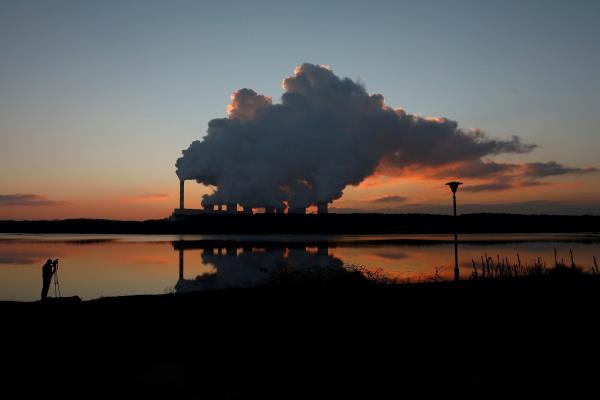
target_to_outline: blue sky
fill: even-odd
[[[71,212],[61,208],[42,211],[50,215],[113,216],[95,201],[176,192],[177,184],[173,165],[181,150],[204,134],[208,120],[223,116],[232,91],[246,86],[271,97],[277,102],[282,92],[281,81],[303,62],[331,65],[336,74],[363,82],[370,93],[383,93],[387,104],[416,114],[448,117],[466,128],[478,127],[495,137],[507,138],[514,134],[541,146],[531,155],[510,156],[507,160],[559,161],[574,167],[595,166],[600,140],[597,124],[600,107],[600,2],[590,1],[557,2],[549,1],[441,1],[356,1],[250,2],[170,1],[3,1],[0,5],[0,194],[32,193],[69,203]],[[582,196],[594,200],[600,191],[597,176],[582,177]],[[159,204],[140,211],[140,217],[161,216],[172,204]],[[30,208],[12,208],[0,217],[30,215]]]

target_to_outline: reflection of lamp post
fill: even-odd
[[[180,248],[179,251],[179,278],[181,281],[184,277],[184,252],[183,248]]]
[[[458,226],[457,228],[456,211],[456,194],[458,187],[463,183],[455,181],[446,183],[450,188],[453,194],[453,200],[454,222],[454,243],[455,257],[454,280],[459,282],[460,276],[459,278],[458,257],[457,234]]]

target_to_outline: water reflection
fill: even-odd
[[[255,247],[249,244],[243,245],[232,243],[222,243],[218,245],[204,242],[176,241],[172,243],[173,247],[179,254],[179,278],[174,288],[177,293],[215,289],[255,286],[266,282],[279,272],[283,270],[299,270],[316,267],[327,268],[343,268],[343,261],[329,254],[329,248],[327,242],[321,242],[315,247],[307,247],[302,245],[274,246]],[[212,266],[213,271],[200,274],[193,279],[185,279],[184,251],[192,249],[200,249],[200,264]]]
[[[0,234],[0,300],[38,301],[42,282],[40,269],[47,258],[60,258],[61,289],[63,296],[78,296],[87,299],[109,296],[156,294],[254,285],[263,282],[282,269],[298,269],[316,266],[339,268],[343,265],[357,265],[405,280],[417,281],[429,279],[439,270],[444,278],[450,279],[453,260],[452,237],[441,235],[344,235],[339,236],[231,235],[164,236],[140,235],[18,235]],[[473,260],[480,266],[482,256],[500,257],[515,262],[517,254],[523,264],[532,264],[539,256],[551,266],[554,261],[554,250],[557,249],[557,259],[570,263],[570,250],[574,251],[574,262],[585,270],[591,269],[594,255],[600,259],[600,235],[581,234],[541,235],[497,235],[465,235],[461,237],[459,259],[462,276],[468,277],[471,273]]]

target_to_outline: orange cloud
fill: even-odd
[[[160,202],[170,200],[172,196],[170,194],[162,193],[156,193],[152,194],[144,194],[127,197],[123,200],[126,202]]]
[[[35,194],[0,194],[0,205],[3,206],[21,207],[40,206],[52,206],[63,205],[68,204],[64,201],[51,200],[44,196]]]

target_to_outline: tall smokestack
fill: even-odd
[[[180,203],[179,207],[180,209],[184,209],[184,192],[185,182],[184,180],[180,180]]]
[[[317,213],[320,214],[328,214],[328,203],[326,202],[318,202],[317,205]]]

